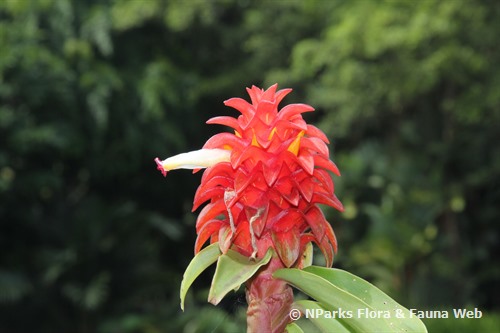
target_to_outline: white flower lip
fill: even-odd
[[[154,159],[158,166],[158,169],[163,173],[164,177],[168,171],[176,169],[197,169],[210,167],[221,162],[229,162],[230,160],[231,151],[223,149],[201,149],[199,150],[191,151],[186,153],[182,153],[168,158],[162,161],[158,158]]]

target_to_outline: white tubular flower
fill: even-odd
[[[202,149],[176,155],[168,158],[162,161],[158,158],[155,158],[158,170],[160,170],[165,177],[168,171],[176,169],[198,169],[210,167],[221,162],[229,162],[231,151],[223,149]]]

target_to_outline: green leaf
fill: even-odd
[[[398,332],[402,329],[396,325],[402,321],[396,318],[394,312],[388,312],[389,318],[384,318],[387,313],[385,312],[372,318],[365,316],[357,311],[376,311],[371,305],[349,292],[340,288],[321,276],[313,273],[314,269],[310,267],[304,270],[292,269],[282,269],[275,272],[272,276],[286,281],[318,301],[322,307],[330,311],[337,311],[340,309],[348,312],[352,314],[352,318],[339,318],[340,321],[351,329],[356,332]],[[407,332],[426,332],[425,326],[423,325],[410,325],[411,329]],[[373,286],[368,284],[362,286],[368,288],[367,294],[372,295],[371,290]],[[390,298],[386,295],[384,299],[377,299],[376,301],[382,303]],[[405,309],[398,305],[394,310]],[[360,278],[355,277],[353,283],[360,280]],[[418,320],[414,318],[404,320]],[[324,271],[320,273],[326,275]],[[375,291],[373,295],[378,295]]]
[[[426,332],[425,324],[420,319],[413,316],[410,319],[410,311],[402,306],[378,288],[365,280],[353,274],[343,270],[337,269],[314,266],[310,266],[304,270],[322,277],[334,285],[360,299],[369,305],[375,310],[390,311],[391,315],[391,320],[394,326],[405,332]],[[396,310],[402,315],[396,317]]]
[[[299,309],[304,315],[307,310],[319,315],[312,317],[307,318],[322,332],[327,333],[333,332],[340,333],[350,333],[351,331],[343,325],[339,319],[330,317],[324,314],[329,311],[322,306],[317,302],[307,300],[295,301],[292,308]]]
[[[257,270],[262,266],[267,264],[270,260],[272,256],[272,249],[270,248],[261,260],[255,262],[233,250],[229,250],[226,254],[221,255],[218,260],[217,266],[209,293],[208,300],[212,304],[217,305],[229,291],[238,289],[241,284],[245,282],[254,275]]]
[[[285,331],[286,329],[286,333],[304,333],[304,331],[295,323],[290,323],[286,326]]]
[[[185,271],[183,277],[181,284],[180,292],[181,308],[184,312],[184,300],[186,295],[189,288],[197,277],[208,267],[212,264],[219,258],[221,253],[219,247],[218,243],[213,243],[202,250],[193,258],[188,266]]]

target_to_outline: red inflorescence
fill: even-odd
[[[193,211],[205,202],[210,201],[200,212],[196,224],[197,236],[194,253],[198,253],[208,238],[211,243],[218,242],[223,253],[231,248],[249,257],[261,258],[270,246],[275,250],[285,267],[301,267],[302,256],[308,243],[316,242],[326,259],[326,265],[330,267],[338,245],[332,228],[317,204],[326,204],[342,212],[343,206],[334,193],[334,185],[328,170],[340,176],[337,166],[329,159],[328,140],[322,131],[304,121],[301,114],[315,110],[311,106],[303,104],[290,104],[278,111],[278,105],[291,89],[277,90],[277,84],[265,91],[254,86],[247,89],[252,104],[240,98],[229,99],[223,103],[237,110],[242,114],[237,118],[223,116],[212,118],[206,123],[225,125],[234,129],[234,133],[219,133],[210,138],[203,149],[225,149],[230,151],[230,161],[217,163],[205,170],[195,196]]]

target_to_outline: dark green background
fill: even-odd
[[[185,313],[180,313],[178,292],[182,273],[193,255],[196,213],[189,212],[200,175],[184,171],[171,172],[164,180],[152,160],[199,148],[210,136],[226,128],[204,124],[213,115],[237,115],[221,103],[232,96],[247,97],[244,88],[253,84],[265,87],[277,82],[294,90],[284,103],[303,102],[314,106],[317,111],[304,117],[318,126],[331,138],[331,156],[343,173],[336,181],[336,193],[347,209],[344,214],[325,209],[340,242],[335,264],[371,281],[406,306],[421,309],[480,308],[487,318],[476,320],[428,320],[429,332],[488,332],[498,327],[500,265],[493,253],[499,253],[500,183],[500,4],[494,1],[291,1],[195,1],[134,0],[130,1],[10,0],[0,1],[0,332],[244,332],[244,296],[234,293],[218,308],[205,303],[211,273],[203,274],[188,296]]]

